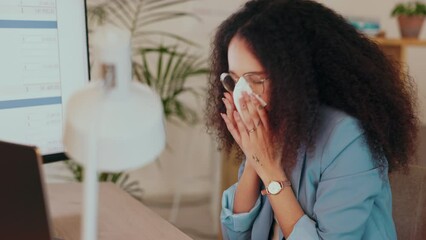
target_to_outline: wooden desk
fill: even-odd
[[[175,227],[162,218],[112,183],[100,183],[99,197],[98,238],[100,240],[131,240],[135,239],[152,240],[166,239],[187,240],[191,239]],[[48,200],[50,208],[50,213],[53,224],[53,228],[54,236],[66,240],[76,240],[80,239],[80,224],[82,203],[82,184],[75,183],[69,184],[47,184],[47,190]]]

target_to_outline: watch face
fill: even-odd
[[[280,184],[281,183],[275,182],[277,181],[273,181],[268,185],[268,189],[269,193],[273,194],[273,195],[278,193],[280,192],[282,188]]]

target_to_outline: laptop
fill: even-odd
[[[33,146],[27,146],[0,141],[0,189],[1,193],[0,204],[0,239],[15,240],[50,240],[57,239],[52,237],[51,224],[49,220],[49,214],[45,191],[41,165],[42,159],[37,148]]]

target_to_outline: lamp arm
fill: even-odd
[[[96,240],[98,231],[97,232],[98,227],[97,223],[98,217],[98,195],[99,189],[98,176],[98,149],[97,138],[99,131],[99,123],[100,115],[102,107],[99,107],[95,115],[95,119],[93,119],[92,126],[88,135],[88,147],[86,163],[84,174],[83,212],[81,239],[84,240]]]

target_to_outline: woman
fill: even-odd
[[[221,220],[225,239],[319,239],[397,239],[392,216],[392,198],[387,172],[406,167],[415,150],[417,123],[414,94],[411,79],[401,71],[398,65],[385,57],[376,44],[360,34],[335,12],[313,1],[293,0],[252,0],[220,25],[213,42],[212,69],[207,105],[208,127],[215,131],[222,146],[227,152],[236,144],[245,158],[239,172],[239,181],[223,193]],[[235,99],[236,91],[247,82],[253,92],[243,92],[240,98]]]

